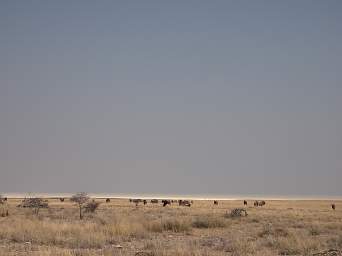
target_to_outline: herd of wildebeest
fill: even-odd
[[[151,200],[143,199],[129,199],[129,202],[135,204],[137,207],[140,203],[146,206],[148,203],[156,205],[156,204],[160,204],[164,207],[168,205],[177,204],[180,206],[184,206],[191,207],[191,205],[195,202],[192,200],[183,200],[159,199],[149,199]],[[261,207],[266,205],[266,202],[263,200],[259,201],[255,200],[253,204],[256,207]],[[219,200],[214,200],[213,203],[214,206],[219,204]],[[244,207],[248,205],[248,201],[244,199],[243,203]],[[330,207],[334,210],[336,209],[336,206],[333,202]],[[110,198],[106,198],[106,203],[110,203]],[[63,202],[65,198],[60,198],[61,202]]]
[[[178,204],[180,206],[184,206],[191,207],[191,205],[195,202],[188,200],[175,200],[165,199],[161,200],[155,199],[151,199],[150,202],[152,204],[158,204],[160,201],[163,206],[164,207],[168,205],[174,204]],[[137,207],[139,203],[141,203],[145,205],[148,203],[148,200],[144,199],[129,199],[129,202],[134,203]],[[256,200],[255,202],[254,200],[254,206],[257,207],[261,207],[267,204],[266,203],[264,200],[260,201]],[[332,205],[331,203],[331,207],[334,211],[336,209],[336,205],[333,203]],[[214,205],[218,205],[219,203],[219,201],[218,200],[214,200],[213,203]],[[248,205],[248,201],[246,200],[243,201],[244,206],[246,206]],[[108,197],[106,200],[107,203],[111,201],[110,200]]]
[[[177,204],[180,206],[192,207],[190,206],[195,202],[192,200],[184,200],[158,199],[149,199],[151,200],[143,199],[129,199],[129,202],[135,204],[137,207],[140,203],[144,205],[145,205],[149,203],[152,204],[157,205],[161,203],[162,206],[165,207],[168,205]],[[256,200],[255,202],[254,200],[254,206],[257,207],[261,207],[267,204],[264,200],[260,201]],[[6,202],[9,199],[6,197],[2,197],[0,203]],[[333,202],[330,207],[334,210],[336,209],[336,206]],[[214,199],[213,204],[214,205],[218,205],[219,201]],[[247,206],[248,204],[247,200],[244,200],[243,203],[244,206]],[[110,198],[106,198],[105,202],[109,203],[111,202]],[[64,202],[66,198],[59,198],[60,202]]]
[[[150,202],[152,204],[159,204],[161,201],[161,203],[163,206],[164,207],[168,205],[175,204],[175,203],[179,205],[180,206],[185,206],[190,207],[193,203],[193,201],[185,200],[176,200],[164,199],[160,200],[156,199],[151,199]],[[139,203],[143,203],[145,205],[149,202],[145,199],[129,199],[129,202],[134,203],[137,207]],[[109,202],[109,199],[107,199],[106,202]]]

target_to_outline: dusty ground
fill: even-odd
[[[232,218],[225,214],[236,207],[243,207],[243,201],[219,201],[219,206],[214,206],[212,201],[194,201],[192,207],[181,207],[176,204],[164,208],[160,205],[149,204],[136,206],[123,199],[111,199],[111,203],[106,203],[104,199],[96,199],[102,203],[95,214],[87,214],[83,220],[78,220],[78,208],[67,199],[63,203],[56,199],[49,199],[49,209],[41,209],[38,216],[33,214],[31,209],[26,209],[16,207],[21,201],[17,199],[10,199],[5,205],[0,206],[0,212],[9,210],[9,217],[0,217],[0,255],[71,255],[75,256],[92,255],[138,255],[142,256],[169,255],[281,255],[311,255],[331,249],[342,250],[342,202],[336,202],[336,211],[331,210],[330,201],[266,201],[265,207],[253,207],[253,201],[249,201],[247,207],[248,217]]]

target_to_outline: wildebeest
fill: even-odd
[[[218,201],[216,200],[214,200],[214,205],[218,205]]]
[[[181,206],[186,206],[190,207],[191,205],[191,203],[187,200],[179,200],[178,202],[180,207]]]
[[[171,205],[171,201],[169,200],[162,200],[163,206],[164,207],[167,205]]]
[[[139,203],[144,201],[141,199],[130,199],[130,202],[135,203],[135,204],[137,207]]]
[[[254,206],[261,206],[261,207],[265,205],[267,203],[264,201],[255,201],[254,204]]]
[[[146,205],[147,204],[147,200],[143,200],[143,204]]]
[[[244,200],[244,206],[248,206],[246,205],[248,204],[246,200]]]
[[[158,200],[156,199],[152,199],[150,202],[153,204],[158,204]]]
[[[106,203],[109,203],[110,201],[110,199],[108,197],[106,200]]]
[[[4,197],[4,201],[6,202],[8,200],[7,197]]]
[[[59,198],[60,202],[64,202],[66,200],[63,198]]]
[[[331,206],[334,211],[336,208],[335,204],[332,204]]]

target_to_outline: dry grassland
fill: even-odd
[[[265,207],[254,207],[251,200],[247,207],[248,217],[232,218],[225,214],[236,207],[243,207],[243,201],[219,201],[219,206],[214,206],[212,201],[195,201],[191,207],[181,207],[176,204],[165,207],[149,204],[136,206],[123,199],[111,199],[111,203],[106,203],[104,199],[96,199],[102,203],[95,214],[86,214],[84,220],[78,220],[78,208],[68,200],[61,202],[57,199],[49,199],[49,209],[41,209],[38,216],[34,215],[30,209],[16,207],[21,201],[17,199],[9,199],[5,205],[0,206],[0,211],[9,211],[9,217],[0,217],[0,255],[74,256],[109,255],[171,256],[228,255],[309,255],[330,249],[342,250],[342,202],[336,202],[336,211],[332,210],[328,201],[267,201]]]

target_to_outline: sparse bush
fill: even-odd
[[[164,231],[171,231],[177,233],[182,232],[186,232],[191,230],[191,226],[189,222],[184,220],[180,221],[180,220],[175,219],[170,219],[158,221],[149,221],[144,224],[144,227],[149,231],[157,233],[160,233]]]
[[[226,222],[222,219],[215,217],[205,216],[201,216],[196,218],[195,219],[192,223],[192,226],[196,228],[219,228],[224,227],[226,226]]]
[[[93,201],[87,203],[84,208],[85,208],[85,212],[87,212],[94,213],[97,209],[99,207],[100,203],[93,200]]]
[[[233,218],[240,217],[244,217],[242,216],[246,217],[248,215],[246,209],[240,208],[236,208],[232,210],[231,210],[230,214],[225,215]]]
[[[270,224],[269,223],[264,226],[262,231],[258,233],[258,236],[261,237],[271,236],[278,237],[285,237],[289,235],[288,231],[285,228],[281,227],[275,227],[275,228]]]
[[[169,219],[162,222],[162,224],[163,230],[167,231],[178,232],[185,232],[190,230],[191,228],[190,224],[189,223],[185,221],[181,221],[174,219]]]

